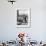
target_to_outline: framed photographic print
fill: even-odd
[[[31,9],[29,8],[19,8],[18,10],[17,8],[17,13],[16,22],[16,26],[19,28],[23,28],[26,27],[24,28],[29,27],[31,26]]]

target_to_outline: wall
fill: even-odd
[[[22,31],[30,34],[31,36],[30,37],[34,40],[40,41],[41,40],[46,40],[46,36],[45,38],[46,32],[46,20],[45,22],[46,18],[46,5],[45,7],[46,3],[45,4],[46,1],[44,0],[17,0],[17,1],[13,6],[12,4],[7,2],[7,0],[0,0],[0,40],[8,40],[15,39],[17,36],[18,32]],[[31,28],[16,28],[16,9],[19,8],[31,8]]]

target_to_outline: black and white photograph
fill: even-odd
[[[30,16],[31,18],[30,8],[26,8],[28,9],[17,9],[17,22],[16,20],[17,24],[17,27],[29,27],[30,25],[30,18],[31,20]]]

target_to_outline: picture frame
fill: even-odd
[[[31,26],[31,8],[18,8],[16,11],[16,16],[17,14],[16,19],[16,27],[19,28],[30,28]]]

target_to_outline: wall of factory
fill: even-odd
[[[18,33],[20,32],[24,32],[30,34],[31,39],[39,41],[44,40],[46,40],[46,0],[17,0],[17,2],[16,2],[12,5],[11,3],[6,0],[0,0],[0,40],[15,40],[17,36]],[[31,8],[31,28],[16,28],[16,9],[19,8]]]

